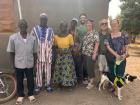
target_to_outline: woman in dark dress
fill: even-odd
[[[129,39],[128,34],[120,32],[120,30],[119,21],[116,19],[115,19],[111,21],[111,25],[112,31],[111,35],[105,40],[105,44],[108,50],[107,60],[109,68],[109,72],[112,77],[117,76],[123,77],[125,72],[126,62],[126,58],[128,55],[128,49]]]

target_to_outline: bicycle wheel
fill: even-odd
[[[17,88],[17,84],[15,79],[12,75],[8,74],[0,74],[0,78],[3,83],[3,84],[4,85],[0,84],[0,103],[2,103],[6,102],[15,96]]]

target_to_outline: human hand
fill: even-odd
[[[34,77],[36,77],[36,73],[37,71],[36,64],[33,68],[33,73]]]
[[[93,53],[92,57],[92,61],[93,59],[95,62],[97,55],[97,53]]]
[[[16,68],[14,64],[12,64],[11,67],[12,70],[15,70]]]
[[[123,58],[121,56],[117,54],[116,56],[116,60],[121,60]]]

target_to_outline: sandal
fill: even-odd
[[[29,96],[28,98],[30,102],[31,103],[35,103],[36,102],[36,98],[33,96]]]
[[[51,87],[47,87],[46,89],[49,93],[54,91],[53,90]]]
[[[18,97],[16,103],[16,105],[20,105],[24,103],[23,102],[24,97]]]
[[[93,84],[89,83],[86,88],[89,89],[93,88],[95,86]]]

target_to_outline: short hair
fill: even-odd
[[[87,17],[87,14],[83,13],[82,12],[79,16],[79,19],[82,15],[83,16]]]
[[[18,22],[18,27],[22,24],[26,24],[28,27],[27,21],[24,19],[20,19]]]
[[[88,22],[94,23],[94,20],[90,19],[88,19],[87,22],[90,21]]]
[[[91,22],[92,26],[93,28],[94,26],[94,20],[90,19],[88,19],[87,22]]]

